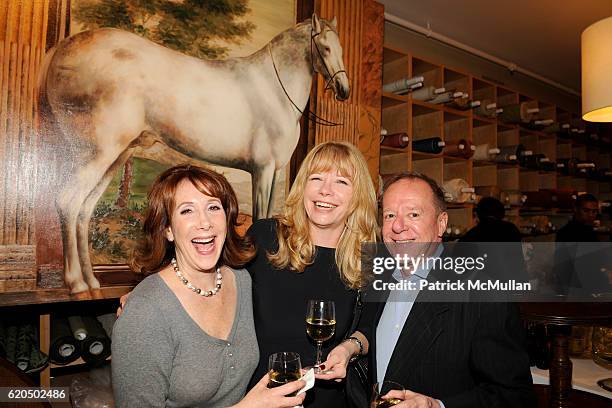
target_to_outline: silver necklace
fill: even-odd
[[[195,286],[186,278],[182,274],[179,269],[175,257],[171,261],[171,263],[176,275],[188,289],[192,290],[195,293],[204,297],[210,297],[217,294],[221,288],[222,284],[222,275],[219,267],[217,267],[216,272],[216,282],[215,287],[211,290],[207,291],[199,288]]]

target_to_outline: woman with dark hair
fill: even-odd
[[[253,323],[250,276],[242,267],[253,258],[255,251],[250,239],[236,234],[238,203],[234,192],[224,176],[207,169],[186,165],[172,168],[161,174],[154,183],[149,194],[144,226],[144,239],[132,262],[134,270],[149,275],[134,290],[113,330],[112,353],[113,386],[116,405],[120,407],[168,407],[189,406],[212,407],[291,407],[301,404],[304,396],[284,397],[305,386],[302,380],[271,389],[267,389],[268,375],[264,375],[245,397],[245,390],[259,359],[258,346]]]

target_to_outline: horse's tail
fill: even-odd
[[[44,184],[49,185],[56,185],[62,177],[63,170],[62,159],[66,160],[66,146],[63,133],[58,124],[51,105],[48,98],[48,77],[51,64],[57,50],[57,46],[52,48],[46,53],[37,78],[37,102],[38,118],[37,122],[39,146],[39,150],[41,154],[39,165],[39,176],[44,180]]]
[[[38,110],[41,120],[41,125],[45,122],[49,123],[53,122],[53,113],[47,97],[47,84],[49,68],[58,47],[53,47],[46,53],[41,67],[39,73],[37,81],[37,96]],[[46,129],[40,129],[44,131]]]

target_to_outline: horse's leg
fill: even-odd
[[[276,184],[279,178],[278,176],[280,170],[275,170],[274,174],[273,175],[269,197],[269,201],[267,213],[267,218],[270,218],[274,209],[274,203],[273,203],[275,191],[276,191]]]
[[[82,253],[79,247],[79,216],[88,197],[98,184],[101,177],[111,165],[120,152],[115,153],[101,151],[95,157],[76,160],[81,165],[76,165],[74,172],[65,182],[56,199],[56,203],[60,217],[62,228],[64,255],[64,274],[65,280],[72,293],[87,291],[89,287],[84,279],[80,257]]]
[[[128,149],[119,155],[119,156],[102,175],[96,186],[87,197],[79,212],[77,226],[77,241],[80,263],[83,276],[90,288],[96,289],[100,287],[99,281],[95,277],[90,259],[89,246],[89,230],[91,217],[99,199],[105,191],[117,170],[122,167],[130,156],[133,149]]]
[[[57,196],[55,202],[59,217],[61,226],[64,264],[64,277],[65,281],[72,293],[87,291],[88,287],[84,281],[82,275],[78,256],[76,232],[76,227],[78,214],[81,204],[85,198],[82,192],[90,190],[85,180],[77,176],[66,181],[64,187],[62,187]]]
[[[80,258],[85,255],[88,263],[87,281],[95,287],[100,287],[90,271],[87,243],[83,246],[82,242],[88,240],[84,230],[82,224],[86,217],[78,216],[87,212],[83,208],[88,198],[98,186],[103,177],[116,160],[128,147],[136,135],[142,132],[144,112],[134,108],[134,99],[128,94],[120,94],[120,99],[116,98],[104,104],[98,104],[93,112],[73,117],[69,115],[61,115],[58,119],[62,125],[63,133],[67,135],[79,135],[74,147],[78,150],[72,174],[64,184],[56,200],[62,226],[64,253],[64,277],[72,293],[89,290],[81,267],[84,263]]]
[[[267,217],[269,211],[271,188],[274,179],[275,171],[275,163],[272,161],[262,165],[256,166],[252,174],[252,180],[253,220],[260,219]]]

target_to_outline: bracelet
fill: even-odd
[[[350,361],[353,361],[360,356],[362,356],[364,353],[364,349],[363,344],[361,341],[361,340],[354,336],[350,336],[345,339],[345,341],[351,341],[357,344],[359,348],[359,350],[358,354],[352,357]]]

